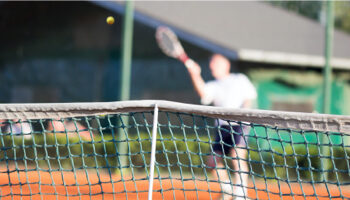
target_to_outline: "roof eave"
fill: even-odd
[[[238,56],[239,60],[245,61],[256,62],[269,63],[286,65],[291,66],[310,67],[319,68],[323,68],[325,65],[325,58],[321,56],[315,56],[311,55],[299,54],[280,52],[276,52],[257,50],[247,49],[243,49],[238,51]],[[331,66],[335,69],[350,70],[350,59],[333,57],[331,60]]]
[[[161,21],[148,16],[136,10],[135,9],[134,15],[134,19],[137,21],[153,28],[160,26],[165,25],[169,27],[177,34],[179,38],[184,40],[190,43],[198,46],[213,52],[222,54],[229,58],[233,60],[238,60],[252,62],[257,62],[275,64],[285,65],[287,66],[323,68],[325,64],[324,57],[321,56],[280,52],[249,49],[245,49],[235,50],[227,48],[204,39],[171,25]],[[124,14],[125,8],[122,2],[98,1],[89,1],[102,7],[120,14]],[[331,64],[334,69],[350,70],[350,59],[333,57],[331,61]]]

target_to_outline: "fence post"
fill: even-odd
[[[334,24],[333,13],[333,1],[331,0],[327,0],[329,1],[324,2],[326,7],[326,15],[325,38],[325,64],[323,72],[324,76],[324,83],[323,104],[324,102],[323,109],[323,113],[330,114],[330,110],[332,91],[331,93],[332,75],[332,68],[331,63],[332,51],[333,45],[332,47],[333,37],[333,28]],[[327,135],[323,134],[321,138],[321,152],[322,156],[324,156],[328,157],[329,155],[329,148],[332,148],[325,145],[328,144],[332,141],[329,141]],[[326,158],[322,158],[324,159],[321,159],[322,170],[328,170],[329,168],[329,160]],[[328,178],[328,173],[324,171],[324,179],[327,180]]]
[[[121,93],[120,100],[125,101],[130,99],[131,72],[132,47],[133,27],[133,0],[127,0],[125,3],[125,11],[123,28],[122,45],[122,58],[121,63],[122,61],[121,78],[121,87],[120,89]],[[118,151],[120,155],[120,170],[124,172],[128,163],[128,160],[126,156],[128,149],[126,142],[127,139],[124,133],[124,130],[127,131],[129,118],[125,117],[124,123],[125,127],[119,129],[118,134],[118,139],[121,141],[118,146]]]

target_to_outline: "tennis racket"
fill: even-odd
[[[161,26],[157,28],[155,36],[157,41],[158,45],[163,52],[165,54],[170,57],[177,59],[184,63],[186,67],[189,67],[191,62],[193,62],[187,55],[177,37],[173,31],[169,28],[164,26]]]

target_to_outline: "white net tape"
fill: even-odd
[[[234,109],[219,107],[196,105],[166,101],[152,100],[141,100],[137,101],[108,102],[94,103],[60,103],[16,104],[0,104],[0,119],[37,119],[74,117],[128,112],[147,111],[152,111],[156,103],[161,111],[166,111],[187,113],[200,115],[210,117],[238,121],[244,121],[250,123],[255,123],[275,127],[297,129],[302,130],[331,131],[346,133],[350,133],[350,116],[307,113],[272,111],[249,109]]]

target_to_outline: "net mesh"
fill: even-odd
[[[261,123],[257,123],[258,118],[254,117],[253,111],[240,115],[235,112],[221,116],[211,111],[218,109],[187,105],[192,108],[199,108],[203,113],[199,115],[196,109],[189,110],[179,107],[177,111],[170,106],[160,106],[157,134],[155,171],[153,193],[153,199],[217,199],[221,197],[227,198],[274,199],[350,199],[349,185],[350,179],[349,157],[350,153],[350,135],[343,127],[331,128],[334,120],[339,124],[347,125],[347,116],[315,115],[302,114],[292,117],[281,114],[287,122],[282,126],[276,126],[266,123],[266,118],[261,118]],[[55,111],[62,113],[59,105],[43,105],[27,106],[17,105],[0,107],[0,115],[9,117],[1,119],[0,148],[0,199],[45,199],[49,198],[62,199],[143,199],[147,198],[152,135],[153,113],[150,109],[154,102],[146,106],[134,106],[109,110],[95,111],[78,108],[83,111],[78,114],[62,105],[67,112],[76,113],[76,117],[61,114],[60,119]],[[291,122],[302,118],[309,120],[315,129],[296,129],[297,125]],[[280,121],[278,113],[267,113],[270,117]],[[34,113],[45,112],[44,118]],[[87,108],[95,105],[86,104]],[[325,132],[319,127],[326,127]]]

